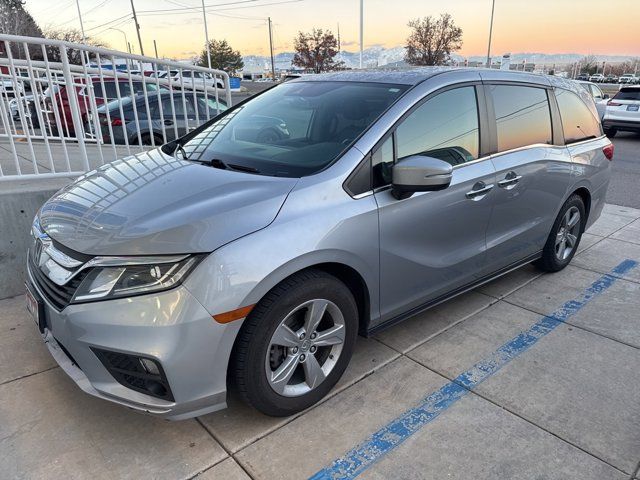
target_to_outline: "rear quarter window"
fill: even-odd
[[[592,138],[596,138],[602,135],[602,131],[600,123],[586,104],[578,95],[568,90],[557,88],[555,94],[560,112],[565,141],[568,144]]]
[[[551,115],[546,90],[542,88],[516,85],[491,85],[490,89],[493,100],[496,119],[498,150],[503,151],[536,144],[552,144],[552,130]]]

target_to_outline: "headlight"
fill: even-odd
[[[73,298],[72,303],[112,298],[126,297],[165,290],[178,285],[197,264],[202,256],[189,256],[180,260],[167,262],[159,261],[155,263],[140,264],[141,259],[125,261],[121,265],[105,266],[96,266],[92,267],[79,286]]]

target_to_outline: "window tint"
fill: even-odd
[[[545,89],[512,85],[494,85],[490,87],[493,100],[497,124],[498,151],[503,151],[539,143],[552,144],[552,131],[550,111],[547,95]]]
[[[599,87],[598,87],[595,85],[590,85],[593,97],[597,100],[601,100],[603,96],[602,92]]]
[[[602,133],[600,125],[597,119],[582,99],[572,92],[562,89],[556,89],[555,93],[560,112],[565,140],[565,143],[571,143],[590,138],[599,137]]]
[[[640,88],[632,89],[634,88],[624,88],[617,92],[613,98],[613,99],[620,100],[633,100],[637,101],[640,100]]]
[[[393,136],[389,136],[372,154],[373,184],[374,188],[375,188],[387,185],[391,183],[391,170],[394,162],[393,141]]]
[[[418,154],[438,158],[456,165],[479,158],[479,129],[476,96],[474,87],[461,87],[444,92],[430,99],[415,110],[397,127],[396,136],[398,159]]]
[[[376,83],[317,81],[308,81],[283,83],[245,102],[199,131],[185,143],[184,147],[187,157],[194,160],[216,158],[229,163],[256,170],[260,174],[267,175],[297,177],[311,174],[323,168],[335,159],[356,139],[392,104],[407,90],[407,86]]]
[[[104,81],[104,90],[102,84],[102,83],[98,81],[94,81],[93,84],[94,94],[96,98],[102,98],[113,99],[117,99],[117,94],[116,85],[114,81]],[[120,96],[125,97],[130,95],[130,91],[128,83],[121,82],[119,83],[120,91]]]
[[[182,96],[183,95],[175,94],[172,101],[171,96],[167,96],[162,99],[162,109],[164,117],[172,119],[175,112],[176,120],[179,121],[184,121],[186,111],[186,118],[195,117],[195,111],[192,104],[192,99],[185,95],[184,102]]]

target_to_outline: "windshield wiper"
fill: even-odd
[[[258,174],[260,171],[253,167],[246,166],[226,163],[220,159],[214,158],[208,162],[208,164],[215,168],[232,170]],[[206,164],[207,162],[202,162]]]

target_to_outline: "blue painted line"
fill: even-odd
[[[594,298],[601,294],[616,282],[622,275],[639,265],[636,261],[627,259],[622,262],[609,273],[602,276],[582,292],[579,297],[566,303],[550,315],[544,317],[533,325],[526,331],[521,333],[500,347],[487,357],[426,398],[416,407],[409,410],[380,429],[359,445],[312,476],[309,480],[324,480],[353,479],[359,475],[431,421],[512,360],[527,350],[538,341],[579,311]]]

